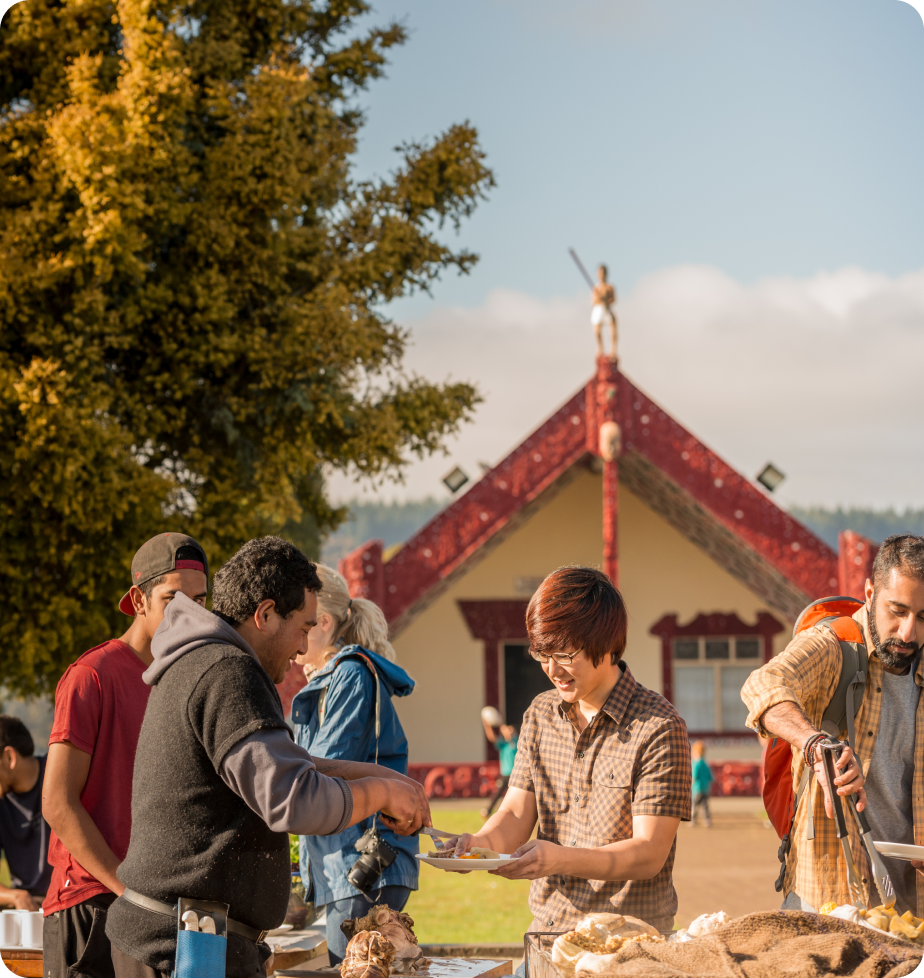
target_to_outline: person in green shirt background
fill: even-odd
[[[518,730],[515,726],[502,723],[499,712],[495,708],[487,707],[482,711],[482,721],[487,739],[497,750],[499,758],[501,776],[497,783],[495,792],[487,808],[481,810],[480,814],[485,819],[490,816],[494,808],[506,792],[513,769],[517,748]],[[499,733],[495,733],[494,727],[499,727]]]
[[[691,755],[693,760],[692,773],[693,809],[692,819],[690,823],[691,827],[696,826],[697,813],[701,814],[705,827],[711,827],[711,818],[709,808],[709,797],[711,785],[714,779],[711,769],[705,758],[705,744],[701,741],[695,741],[691,747]]]

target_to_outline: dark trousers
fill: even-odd
[[[508,788],[510,776],[502,776],[497,783],[495,792],[490,801],[486,810],[489,817],[491,815],[495,806],[506,792]]]
[[[693,800],[693,807],[692,820],[695,825],[697,813],[701,815],[706,826],[711,825],[711,819],[709,807],[709,791],[695,794]]]
[[[348,941],[340,928],[341,923],[348,919],[353,919],[367,915],[374,903],[385,905],[398,912],[404,908],[412,891],[408,887],[388,885],[371,892],[371,900],[359,893],[354,896],[327,904],[327,939],[329,960],[332,967],[342,963]]]
[[[115,898],[114,894],[106,894],[91,898],[79,904],[46,916],[43,923],[43,953],[45,978],[114,978],[109,939],[105,932],[107,910]]]
[[[111,951],[115,978],[170,978],[170,973],[157,971],[126,955],[113,945]],[[265,978],[265,970],[258,975],[251,976],[251,978]]]

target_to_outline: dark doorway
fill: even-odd
[[[538,662],[529,656],[527,643],[504,643],[503,648],[503,659],[505,702],[505,719],[507,723],[520,727],[523,714],[536,696],[553,688]]]

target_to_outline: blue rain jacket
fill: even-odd
[[[319,758],[375,762],[375,711],[376,691],[372,673],[358,653],[364,654],[375,666],[381,685],[381,728],[378,763],[404,775],[408,769],[408,743],[392,701],[392,696],[408,696],[416,684],[403,669],[380,655],[353,645],[344,648],[310,679],[307,685],[293,700],[292,713],[296,742],[311,754]],[[301,876],[307,888],[313,880],[316,906],[356,896],[359,891],[348,882],[347,875],[359,856],[353,845],[372,824],[371,817],[334,836],[301,836],[299,842]],[[394,885],[418,889],[419,864],[415,856],[419,849],[419,838],[396,835],[377,822],[377,826],[386,842],[398,852],[397,860],[380,876],[378,886]],[[323,695],[324,720],[319,719],[319,704]]]

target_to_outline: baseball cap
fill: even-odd
[[[132,586],[139,586],[147,582],[177,570],[190,569],[203,571],[208,579],[208,563],[204,550],[194,538],[185,534],[168,532],[157,535],[142,545],[134,556],[131,568]],[[129,591],[120,599],[119,608],[126,615],[134,617],[135,613]],[[180,560],[177,556],[180,550],[185,550]]]

